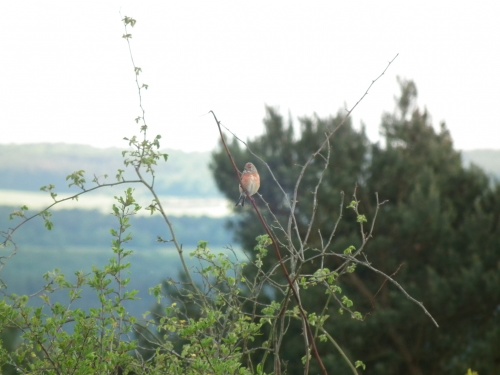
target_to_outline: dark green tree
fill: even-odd
[[[426,306],[440,324],[439,329],[431,325],[426,316],[415,312],[415,306],[379,276],[365,271],[350,276],[353,289],[358,292],[360,302],[366,304],[366,311],[372,310],[359,332],[363,337],[356,349],[374,373],[394,374],[398,373],[419,374],[464,373],[470,367],[482,373],[497,373],[500,369],[500,335],[499,322],[500,280],[499,263],[494,259],[500,248],[500,243],[495,235],[499,231],[498,216],[494,207],[499,201],[498,186],[493,187],[483,171],[476,167],[464,168],[460,152],[454,150],[450,134],[443,123],[437,133],[432,125],[427,111],[416,106],[417,91],[414,82],[400,81],[401,95],[398,99],[396,113],[384,115],[382,121],[384,146],[374,145],[365,188],[371,193],[377,192],[389,201],[377,226],[376,235],[368,248],[369,260],[388,274],[396,273],[394,277],[416,298]],[[351,336],[346,329],[344,338]]]
[[[401,93],[394,113],[384,115],[382,121],[383,143],[370,146],[363,132],[356,132],[348,122],[335,133],[331,140],[330,164],[318,189],[319,204],[308,246],[313,251],[332,229],[338,217],[341,190],[348,195],[358,184],[357,197],[370,222],[376,210],[375,192],[379,194],[381,200],[387,200],[375,225],[374,237],[366,248],[367,262],[391,276],[411,295],[424,304],[441,326],[437,329],[424,313],[381,275],[361,266],[342,280],[342,286],[354,300],[356,308],[364,314],[363,322],[355,321],[332,310],[325,326],[351,358],[364,360],[369,374],[424,374],[465,373],[469,367],[481,373],[500,373],[500,265],[498,261],[500,221],[499,217],[500,189],[477,167],[464,168],[460,152],[454,150],[451,136],[443,123],[436,132],[426,111],[416,106],[417,90],[412,81],[400,81]],[[248,143],[248,149],[242,149],[236,141],[230,144],[239,166],[250,160],[258,166],[262,181],[261,194],[279,220],[286,220],[289,214],[283,192],[276,187],[264,164],[251,154],[250,150],[267,164],[287,194],[292,193],[302,165],[323,140],[325,131],[339,124],[342,116],[323,120],[316,117],[300,119],[300,136],[295,136],[291,122],[285,126],[283,117],[268,107],[265,123],[265,134]],[[305,175],[299,188],[296,215],[300,224],[307,224],[312,212],[312,193],[323,165],[319,156]],[[225,153],[222,149],[214,154],[211,167],[222,192],[233,199],[237,197],[237,182]],[[252,211],[244,209],[234,223],[237,238],[247,250],[253,248],[255,236],[263,232]],[[292,323],[284,347],[284,360],[288,362],[288,373],[294,374],[300,359],[297,355],[303,348],[300,326]],[[352,225],[352,216],[346,210],[335,235],[333,251],[339,253],[349,245],[360,246],[360,240]],[[345,363],[331,349],[320,354],[331,372],[346,373]],[[319,294],[310,289],[303,296],[303,304],[311,313],[326,297],[323,290]],[[329,257],[327,266],[334,270],[342,261],[336,257]]]

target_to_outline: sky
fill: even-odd
[[[221,122],[244,140],[262,134],[266,105],[278,108],[283,115],[296,118],[314,113],[324,117],[352,107],[393,57],[398,56],[353,113],[354,124],[358,128],[363,121],[371,141],[378,141],[381,114],[395,110],[394,97],[399,93],[396,77],[414,80],[418,89],[418,105],[427,108],[437,130],[441,121],[445,121],[458,149],[499,148],[500,122],[498,115],[500,79],[500,1],[469,2],[443,1],[277,1],[87,1],[83,2],[26,0],[2,2],[0,29],[0,143],[58,142],[88,144],[98,147],[126,147],[124,139],[138,133],[134,120],[140,113],[134,75],[121,20],[126,15],[137,20],[136,27],[129,29],[134,60],[142,70],[140,81],[149,85],[142,98],[151,135],[161,134],[163,147],[194,151],[209,151],[217,145],[218,135],[214,120],[207,112],[213,110]]]

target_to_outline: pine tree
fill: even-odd
[[[366,363],[370,374],[424,374],[465,373],[470,366],[480,373],[500,373],[500,326],[499,322],[500,280],[498,257],[500,246],[497,234],[500,228],[500,189],[477,167],[464,168],[460,153],[454,149],[450,134],[444,123],[436,132],[427,111],[416,106],[417,90],[412,81],[400,81],[401,93],[394,113],[382,117],[383,143],[370,146],[363,131],[356,132],[348,121],[331,138],[331,151],[328,169],[318,190],[319,204],[316,219],[308,245],[311,252],[318,248],[326,233],[330,233],[340,213],[341,192],[345,192],[343,218],[336,232],[333,251],[340,253],[349,245],[360,246],[360,240],[352,216],[345,208],[356,185],[361,208],[371,221],[376,208],[375,193],[387,202],[379,213],[373,238],[366,249],[367,259],[372,265],[390,275],[427,308],[441,326],[437,329],[424,313],[383,277],[361,266],[342,281],[342,288],[353,297],[356,309],[365,315],[362,323],[331,309],[326,327],[352,359],[361,359]],[[324,139],[326,130],[334,128],[342,119],[341,114],[334,118],[321,119],[316,116],[300,119],[300,134],[296,136],[291,121],[285,126],[283,118],[269,107],[264,121],[265,134],[247,143],[249,148],[267,163],[288,196],[292,193],[302,164]],[[280,221],[288,218],[286,199],[273,182],[265,166],[234,140],[230,147],[240,166],[251,160],[259,169],[262,181],[260,192]],[[308,224],[312,210],[312,193],[324,161],[318,156],[299,186],[297,212],[299,232]],[[234,200],[238,195],[237,182],[224,150],[214,152],[211,167],[222,192]],[[292,321],[283,348],[283,356],[289,374],[301,373],[299,354],[303,348],[301,325]],[[263,231],[251,210],[238,211],[238,220],[233,222],[237,240],[251,253],[257,235]],[[337,373],[347,373],[344,362],[330,349],[321,354],[327,369]],[[323,305],[326,295],[309,290],[302,297],[306,311],[314,312]],[[325,266],[333,269],[342,262],[336,257],[328,257]],[[315,264],[308,264],[300,272],[314,272]],[[269,257],[268,268],[277,261]]]

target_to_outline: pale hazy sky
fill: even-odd
[[[152,134],[163,134],[163,146],[188,150],[210,150],[216,145],[218,133],[213,120],[206,112],[213,110],[224,124],[244,139],[261,134],[265,104],[279,107],[285,116],[289,111],[295,117],[317,113],[321,116],[334,114],[345,105],[350,108],[395,55],[400,55],[354,113],[355,125],[364,120],[370,139],[377,140],[381,114],[394,108],[394,96],[399,92],[395,76],[414,79],[419,91],[419,105],[427,107],[436,126],[444,119],[458,149],[499,148],[500,130],[498,111],[500,100],[500,1],[467,2],[463,1],[249,1],[47,1],[30,0],[3,2],[0,6],[0,143],[54,142],[81,143],[102,147],[126,145],[122,138],[137,133],[134,119],[139,113],[137,94],[120,14],[138,19],[131,40],[136,64],[144,70],[141,79],[150,86],[143,99]]]

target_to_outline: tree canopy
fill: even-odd
[[[364,315],[361,323],[332,309],[325,327],[344,347],[349,356],[363,360],[371,374],[422,374],[463,373],[471,366],[481,374],[500,372],[500,265],[498,258],[500,244],[497,234],[500,228],[500,187],[492,182],[478,166],[464,167],[460,152],[454,149],[451,136],[444,123],[436,130],[427,111],[417,106],[417,87],[412,81],[400,80],[401,93],[396,100],[396,111],[382,115],[381,127],[383,139],[380,143],[370,143],[363,129],[356,131],[349,120],[334,131],[328,151],[317,155],[306,172],[298,189],[296,210],[297,228],[303,238],[313,210],[313,192],[317,185],[318,205],[307,245],[310,252],[320,248],[341,215],[345,219],[340,221],[333,240],[333,251],[341,252],[350,245],[360,246],[359,230],[349,223],[352,213],[344,210],[354,189],[360,206],[369,221],[373,219],[377,208],[376,193],[384,203],[375,222],[374,233],[365,250],[367,261],[396,280],[411,295],[423,304],[441,326],[437,329],[425,314],[380,274],[361,266],[342,280],[342,288],[351,292],[355,307]],[[314,116],[300,118],[298,128],[272,108],[267,108],[264,134],[247,142],[245,148],[236,140],[230,141],[230,150],[240,167],[249,160],[256,165],[261,175],[261,195],[279,221],[286,222],[289,214],[287,200],[292,195],[303,164],[325,139],[325,132],[336,128],[344,118],[341,114],[325,119]],[[238,192],[236,179],[223,148],[213,153],[211,167],[219,188],[228,198],[236,199]],[[231,224],[235,227],[236,237],[250,253],[262,228],[251,209],[244,209]],[[291,323],[283,351],[288,373],[299,373],[300,356],[295,355],[303,348],[300,325]],[[303,305],[312,313],[327,297],[324,292],[311,289],[302,292]],[[321,352],[325,364],[331,372],[346,373],[338,353]],[[334,269],[342,262],[336,257],[328,257],[325,266]],[[271,226],[273,218],[262,201],[257,200]],[[319,186],[318,181],[326,157],[329,163]],[[267,167],[271,170],[282,189],[277,186]],[[270,268],[275,259],[266,263]]]

